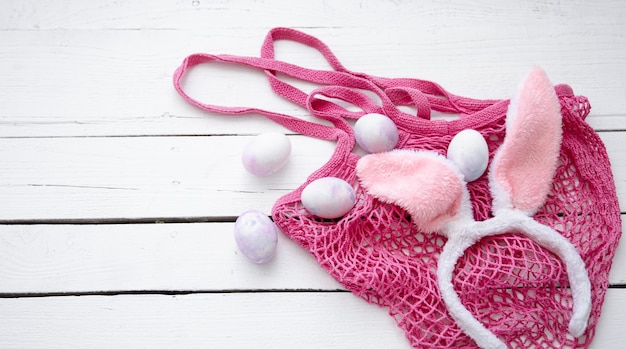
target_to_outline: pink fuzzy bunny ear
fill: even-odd
[[[368,193],[382,201],[400,206],[410,214],[416,226],[424,231],[433,232],[441,232],[444,225],[460,215],[472,217],[469,196],[461,175],[445,157],[433,152],[405,150],[396,150],[384,153],[369,154],[363,157],[357,163],[356,172],[361,184]]]
[[[507,114],[505,139],[494,157],[490,172],[490,180],[491,190],[494,197],[493,210],[495,212],[502,208],[514,208],[533,214],[544,202],[551,189],[552,181],[556,170],[560,149],[562,134],[560,106],[558,98],[544,71],[539,68],[533,68],[523,81],[519,88],[516,96],[511,99]]]

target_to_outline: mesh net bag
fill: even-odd
[[[270,31],[262,48],[261,57],[246,57],[198,54],[189,56],[175,74],[175,87],[188,101],[206,110],[228,114],[260,113],[296,132],[323,139],[337,140],[337,147],[329,161],[298,188],[277,201],[271,214],[281,231],[309,252],[328,273],[354,294],[373,304],[386,307],[414,348],[475,348],[477,344],[460,329],[443,302],[437,282],[437,261],[447,238],[418,230],[409,214],[398,206],[382,202],[368,194],[359,184],[355,169],[360,156],[353,152],[354,136],[345,118],[357,118],[367,112],[381,112],[391,117],[399,128],[400,138],[397,148],[430,150],[444,155],[453,136],[462,130],[471,128],[481,133],[487,142],[491,159],[505,137],[505,119],[509,100],[475,100],[452,95],[434,83],[422,80],[380,78],[347,70],[321,41],[296,30],[277,28]],[[511,348],[587,348],[592,341],[608,284],[608,274],[621,232],[620,212],[609,161],[602,141],[585,120],[591,107],[585,97],[575,95],[567,85],[557,85],[555,89],[561,106],[563,135],[556,174],[547,200],[534,216],[535,220],[552,228],[571,242],[584,262],[591,282],[591,311],[585,333],[577,338],[568,333],[568,322],[572,314],[573,302],[566,269],[561,259],[529,238],[514,232],[484,238],[469,248],[454,268],[453,286],[463,304],[475,318]],[[332,122],[333,126],[310,123],[285,115],[252,108],[224,107],[201,103],[187,96],[180,85],[186,70],[194,65],[211,61],[243,64],[265,70],[274,91],[299,105],[306,106],[314,115]],[[354,185],[357,200],[353,209],[339,219],[323,219],[308,213],[300,199],[302,190],[315,179],[331,176],[340,178]],[[319,71],[306,69],[275,60],[273,44],[277,40],[293,40],[315,48],[325,56],[334,71]],[[475,221],[490,219],[492,201],[487,176],[468,184]],[[325,85],[316,91],[305,93],[278,79],[277,72]],[[427,120],[431,110],[459,113],[460,117],[452,121]],[[363,111],[349,111],[316,95],[346,100],[360,107]],[[366,89],[374,92],[383,100],[380,106],[353,89]],[[400,112],[394,105],[416,105],[417,117]]]

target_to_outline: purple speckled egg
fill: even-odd
[[[345,181],[341,179],[333,177],[324,177],[313,181],[304,188],[301,194],[301,201],[306,210],[312,214],[321,218],[330,219],[338,218],[344,215],[354,207],[356,201],[353,187]]]
[[[264,133],[254,137],[245,147],[242,153],[242,163],[245,169],[253,175],[262,177],[271,175],[281,169],[288,161],[291,151],[291,144],[287,136],[281,133],[269,132],[271,133]]]
[[[241,214],[236,220],[234,230],[234,235],[237,246],[244,256],[255,263],[265,263],[271,260],[275,254],[277,243],[277,228],[274,222],[268,216],[257,210],[250,210]]]
[[[377,153],[389,151],[395,148],[399,139],[399,133],[397,128],[393,121],[385,115],[374,113],[362,115],[357,121],[354,126],[354,130],[356,141],[363,149],[369,153]]]

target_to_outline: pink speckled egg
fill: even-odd
[[[234,235],[237,246],[244,256],[254,263],[265,263],[270,261],[274,256],[276,251],[278,230],[275,224],[268,216],[257,210],[250,210],[241,214],[236,220],[234,230]]]
[[[399,139],[399,135],[397,127],[391,119],[384,115],[375,113],[372,113],[361,116],[354,125],[354,130],[356,141],[363,149],[369,153],[376,153],[389,151],[395,148]]]
[[[261,134],[253,138],[245,147],[242,154],[242,163],[245,169],[250,173],[256,176],[268,176],[280,170],[288,161],[291,151],[291,145],[288,137],[280,133],[271,132]]]
[[[306,210],[312,214],[321,218],[332,219],[341,217],[353,208],[356,202],[355,193],[353,187],[345,181],[341,179],[333,177],[324,177],[313,181],[304,188],[301,194],[301,201]]]

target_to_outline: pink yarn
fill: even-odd
[[[398,125],[400,139],[397,148],[432,150],[444,155],[453,135],[469,127],[480,132],[488,142],[491,159],[504,138],[504,125],[508,100],[476,100],[452,95],[435,83],[416,79],[388,79],[351,72],[343,66],[324,43],[309,35],[288,28],[277,28],[270,31],[262,47],[261,57],[197,54],[187,57],[174,76],[174,86],[187,101],[208,111],[232,114],[259,113],[296,132],[318,138],[337,141],[337,148],[327,163],[298,188],[277,201],[272,212],[274,220],[283,232],[312,254],[322,267],[349,290],[372,304],[388,307],[390,314],[404,331],[411,345],[417,348],[475,348],[475,343],[461,331],[447,312],[437,287],[437,260],[445,241],[444,237],[419,231],[402,208],[375,200],[359,187],[354,168],[359,156],[353,153],[354,135],[344,118],[357,118],[365,113],[383,113]],[[587,348],[592,341],[608,284],[608,274],[621,232],[621,218],[608,156],[600,138],[584,120],[591,108],[585,97],[575,96],[567,84],[555,87],[563,118],[563,137],[558,166],[551,193],[533,218],[562,234],[576,247],[585,264],[591,280],[592,309],[585,335],[575,339],[567,334],[573,304],[565,267],[560,259],[528,238],[518,234],[507,234],[485,238],[468,250],[456,266],[453,284],[463,303],[482,324],[513,348]],[[201,103],[186,95],[180,84],[185,72],[194,65],[212,61],[242,64],[265,70],[273,90],[280,95],[309,109],[312,114],[332,122],[334,126],[326,126],[255,108],[227,107]],[[342,218],[333,220],[323,219],[308,214],[300,202],[301,191],[310,181],[327,176],[339,177],[355,185],[357,200],[355,207]],[[313,70],[274,60],[274,40],[292,40],[315,48],[324,55],[334,71]],[[489,218],[492,202],[486,176],[468,184],[476,221]],[[276,72],[319,83],[322,87],[308,94],[278,79]],[[429,120],[430,110],[459,113],[462,117],[453,121]],[[318,96],[342,99],[361,107],[364,112],[351,112]],[[353,87],[375,92],[383,103],[378,105]],[[417,117],[401,112],[394,105],[416,105]]]

